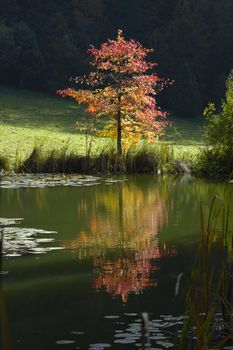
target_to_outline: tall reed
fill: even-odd
[[[186,292],[186,315],[180,340],[178,345],[179,350],[196,350],[221,349],[227,343],[233,341],[232,306],[232,289],[233,267],[232,252],[233,234],[229,229],[229,212],[227,208],[224,204],[218,197],[214,197],[210,209],[207,223],[205,226],[203,210],[201,207],[201,219],[200,242],[198,252],[191,275],[190,282]]]
[[[4,292],[3,287],[2,275],[3,269],[3,238],[4,238],[3,234],[3,230],[0,230],[0,321],[2,340],[2,349],[5,350],[12,350],[11,341],[9,334],[9,329],[8,325],[6,308]]]
[[[69,151],[67,146],[59,150],[54,149],[47,152],[45,152],[42,146],[35,146],[29,157],[16,168],[17,172],[42,173],[80,173],[84,174],[111,173],[161,173],[170,172],[173,166],[174,160],[173,152],[169,145],[160,146],[160,145],[153,148],[144,147],[126,150],[120,158],[115,149],[107,147],[99,151],[98,154],[94,154],[91,150],[91,142],[90,147],[86,149],[86,154],[84,155]]]
[[[1,155],[0,156],[0,171],[3,171],[8,170],[9,166],[9,163],[7,158]]]

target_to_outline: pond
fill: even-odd
[[[142,315],[150,320],[150,339],[151,349],[161,349],[172,348],[182,324],[184,286],[191,270],[199,238],[200,224],[200,202],[207,216],[213,195],[224,196],[225,184],[186,177],[180,178],[145,175],[109,178],[94,177],[40,176],[2,176],[0,195],[0,222],[4,235],[3,250],[4,254],[2,280],[4,293],[1,302],[7,304],[3,322],[8,321],[8,328],[13,350],[96,349],[142,349]]]

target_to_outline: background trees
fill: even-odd
[[[16,43],[14,39],[13,31],[6,23],[3,19],[0,19],[0,70],[1,82],[5,82],[7,81],[8,73],[12,68],[15,63],[17,62],[19,54],[19,49],[16,45]]]
[[[33,86],[33,83],[31,86],[31,82],[41,80],[41,73],[43,76],[44,70],[44,60],[36,39],[34,32],[30,28],[25,22],[18,22],[13,28],[14,40],[18,50],[18,54],[17,61],[15,62],[13,70],[15,70],[15,78],[21,88]]]
[[[74,74],[81,74],[86,70],[87,62],[81,53],[91,44],[97,46],[108,37],[112,37],[120,26],[123,30],[127,38],[133,37],[147,47],[152,47],[157,55],[152,59],[159,63],[158,74],[178,80],[172,89],[168,89],[166,96],[160,99],[164,109],[170,108],[173,114],[179,116],[181,111],[180,102],[183,98],[183,105],[182,112],[184,117],[196,116],[209,100],[219,104],[224,96],[224,82],[229,73],[232,66],[233,48],[232,42],[233,32],[233,2],[228,0],[215,1],[211,0],[148,0],[125,1],[121,0],[95,0],[85,1],[69,0],[65,1],[59,0],[10,0],[0,0],[0,62],[6,60],[1,53],[3,47],[9,58],[8,63],[1,66],[0,83],[7,83],[20,87],[20,73],[22,76],[22,57],[28,56],[28,50],[25,45],[19,57],[18,47],[15,29],[23,23],[27,26],[27,42],[32,44],[32,65],[28,65],[28,72],[24,69],[24,88],[53,90],[67,86],[70,76]],[[36,72],[39,67],[43,68],[43,73]],[[186,95],[187,86],[191,94]],[[39,58],[40,64],[34,64]],[[31,73],[35,69],[35,76]]]

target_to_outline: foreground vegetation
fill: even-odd
[[[232,199],[232,191],[226,189],[224,201],[215,196],[211,204],[208,218],[206,221],[201,207],[201,225],[199,247],[197,253],[186,294],[186,315],[179,343],[179,350],[196,349],[194,350],[213,349],[221,349],[227,345],[232,345],[233,337],[232,309],[233,287],[233,277],[232,273],[233,269],[232,251],[233,233],[232,228],[230,225],[229,204]],[[219,257],[216,260],[216,251]]]

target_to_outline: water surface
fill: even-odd
[[[15,350],[91,349],[134,349],[141,348],[141,313],[146,312],[152,322],[150,333],[151,348],[158,349],[171,348],[177,335],[174,331],[182,321],[184,284],[191,270],[199,235],[200,223],[200,201],[207,216],[211,201],[214,195],[224,198],[226,185],[192,178],[156,177],[149,175],[114,178],[85,178],[55,177],[10,177],[2,179],[0,194],[0,218],[22,218],[15,224],[4,222],[5,237],[3,269],[6,273],[2,276],[10,337]],[[178,276],[182,276],[179,291],[176,290]],[[173,326],[173,333],[169,328]]]

